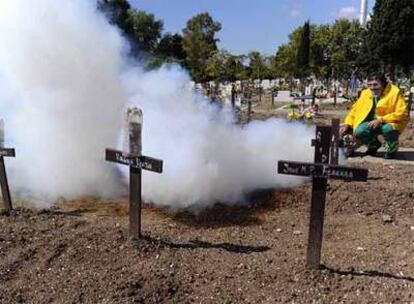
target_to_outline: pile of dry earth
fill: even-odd
[[[278,303],[409,303],[414,301],[414,167],[409,165],[369,163],[363,161],[358,164],[371,170],[368,183],[330,182],[327,202],[322,259],[322,269],[318,271],[308,270],[305,266],[309,207],[310,185],[280,191],[270,190],[258,192],[251,196],[249,207],[227,207],[219,205],[196,216],[189,213],[169,214],[151,207],[144,208],[144,238],[136,243],[128,240],[127,201],[106,203],[90,198],[82,200],[62,202],[54,210],[18,209],[10,216],[0,215],[0,303]]]
[[[147,205],[143,211],[143,238],[135,243],[128,239],[128,206],[126,200],[106,202],[91,198],[73,201],[61,201],[56,208],[48,210],[20,207],[10,216],[0,215],[0,303],[414,303],[414,166],[407,162],[373,160],[369,158],[356,158],[351,163],[369,169],[369,180],[365,183],[330,181],[327,198],[321,270],[307,270],[305,262],[309,216],[310,183],[293,189],[260,191],[252,194],[246,206],[228,207],[219,204],[196,215],[188,212],[170,213]],[[403,146],[412,147],[412,130],[408,129],[402,136]],[[346,113],[344,109],[335,116],[341,117]],[[256,118],[263,118],[258,110]]]

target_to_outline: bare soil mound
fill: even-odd
[[[368,183],[331,182],[328,193],[322,254],[323,269],[319,271],[307,270],[305,264],[309,209],[310,184],[288,190],[268,190],[255,193],[251,198],[249,206],[229,207],[218,205],[197,215],[186,212],[172,214],[147,206],[144,210],[143,226],[144,238],[137,243],[128,240],[127,201],[105,202],[90,198],[62,203],[54,210],[18,209],[10,216],[0,215],[0,303],[277,303],[344,303],[409,303],[414,300],[414,171],[411,166],[361,162],[360,166],[366,167],[371,171]]]

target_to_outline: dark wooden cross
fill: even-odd
[[[329,163],[333,139],[332,136],[332,128],[329,126],[317,126],[316,131],[316,139],[312,140],[312,144],[315,148],[314,163],[286,161],[282,160],[278,162],[278,173],[282,174],[304,176],[308,176],[312,177],[311,212],[308,238],[307,259],[307,266],[317,270],[320,266],[320,261],[323,232],[323,227],[325,206],[327,185],[328,178],[345,180],[350,181],[366,181],[368,176],[368,170],[361,168],[353,168]]]
[[[136,240],[141,237],[141,216],[142,194],[142,170],[152,171],[158,173],[162,173],[163,169],[163,161],[161,160],[142,155],[141,154],[142,147],[141,143],[142,125],[142,112],[135,108],[133,109],[128,109],[127,115],[129,135],[129,152],[120,151],[111,149],[106,149],[106,155],[105,159],[108,161],[117,163],[129,166],[130,170],[129,201],[130,233],[132,238]]]
[[[249,123],[251,120],[251,116],[252,112],[251,107],[252,109],[252,101],[250,100],[248,100],[247,115],[247,122]]]
[[[295,100],[302,100],[300,101],[305,102],[305,100],[311,100],[311,104],[312,106],[315,105],[316,97],[316,87],[314,90],[313,88],[312,95],[305,95],[292,98]]]
[[[414,96],[413,92],[410,92],[409,95],[407,103],[407,109],[409,118],[410,116],[410,115],[412,107],[414,100]]]
[[[338,165],[339,159],[339,147],[343,147],[343,143],[341,141],[339,132],[340,130],[340,120],[336,118],[333,118],[331,122],[331,127],[332,125],[331,132],[331,137],[330,158],[330,162],[328,162],[332,165]]]
[[[231,88],[231,104],[233,110],[235,107],[236,92],[236,88],[235,83],[232,83]]]
[[[4,157],[15,157],[15,150],[12,148],[4,148],[4,125],[3,120],[0,120],[0,182],[5,211],[6,215],[9,215],[12,209],[13,209],[12,204],[9,188],[5,165],[4,161]]]
[[[262,99],[263,89],[261,85],[261,83],[257,88],[257,93],[259,97],[259,103],[261,103]]]

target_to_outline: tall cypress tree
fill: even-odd
[[[295,77],[299,78],[303,78],[309,75],[309,64],[310,42],[310,25],[308,20],[304,25],[301,37],[301,39],[297,54],[296,61],[296,68]]]

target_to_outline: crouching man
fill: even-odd
[[[366,145],[368,149],[366,153],[368,155],[375,156],[382,143],[377,138],[378,134],[384,136],[386,153],[383,158],[394,158],[398,149],[398,140],[399,136],[406,126],[408,122],[408,115],[407,106],[404,98],[398,87],[387,82],[385,76],[378,74],[373,74],[368,77],[368,89],[363,90],[359,98],[355,103],[346,117],[343,125],[340,131],[341,135],[352,134],[356,142],[356,146]]]

